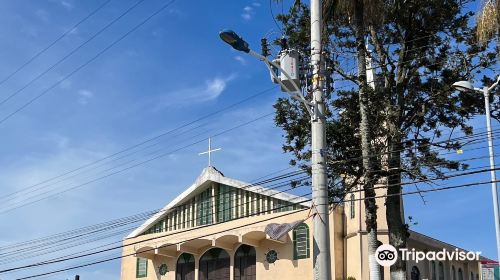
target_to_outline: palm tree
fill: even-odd
[[[381,17],[372,17],[373,13],[381,4],[379,0],[344,0],[340,1],[330,0],[324,1],[324,9],[323,14],[327,17],[335,14],[336,11],[343,12],[347,12],[347,15],[353,19],[353,23],[356,46],[357,66],[358,69],[357,82],[359,89],[359,98],[360,128],[363,174],[363,183],[365,211],[365,223],[367,234],[368,252],[369,276],[370,280],[381,280],[380,268],[376,260],[375,253],[379,243],[377,237],[377,205],[376,205],[374,185],[375,180],[372,155],[373,153],[370,117],[369,98],[368,99],[369,88],[367,80],[367,69],[366,65],[367,57],[367,52],[365,44],[365,35],[368,33],[368,24],[376,24],[372,21],[366,19]],[[323,19],[328,21],[328,18]]]
[[[500,56],[500,0],[484,0],[481,5],[481,7],[477,17],[477,36],[480,43],[484,44],[496,37],[497,43],[497,50]]]

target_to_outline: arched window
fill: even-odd
[[[184,253],[179,256],[179,257],[177,261],[176,268],[176,280],[194,280],[195,278],[195,260],[193,254]]]
[[[443,280],[445,279],[444,276],[444,266],[442,262],[439,262],[438,267],[439,265],[439,280]]]
[[[353,219],[355,218],[355,196],[356,195],[352,194],[350,196],[350,218]]]
[[[456,275],[456,271],[454,266],[452,264],[452,280],[457,280]]]
[[[220,248],[212,248],[205,253],[200,259],[199,264],[199,280],[211,280],[215,279],[220,280],[230,280],[230,261],[229,254],[224,250]]]
[[[235,254],[234,263],[234,280],[256,280],[256,251],[254,247],[248,245],[242,244],[238,249]]]
[[[431,280],[437,280],[436,264],[435,261],[431,261]]]
[[[293,229],[293,240],[294,256],[294,260],[301,259],[309,258],[310,256],[310,251],[309,228],[306,224],[302,223]]]
[[[463,272],[461,268],[459,268],[458,271],[458,280],[464,280],[463,276]]]
[[[413,265],[411,272],[411,280],[420,280],[420,273],[418,267],[414,266]]]

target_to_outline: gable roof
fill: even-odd
[[[267,188],[259,185],[255,185],[226,177],[218,170],[215,167],[209,166],[204,168],[202,172],[194,182],[193,184],[145,222],[126,237],[129,238],[137,237],[169,213],[175,207],[184,203],[203,190],[211,182],[217,183],[237,188],[267,196],[271,196],[274,198],[291,202],[296,202],[299,196],[273,190]],[[309,208],[312,203],[309,202],[298,203]]]

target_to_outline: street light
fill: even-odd
[[[485,110],[487,126],[487,136],[489,152],[490,165],[491,187],[493,202],[495,225],[496,233],[497,253],[497,257],[500,262],[500,229],[499,210],[498,193],[496,181],[495,163],[494,154],[491,126],[490,105],[489,100],[490,91],[498,85],[500,81],[500,75],[494,84],[489,87],[478,88],[474,87],[472,83],[468,81],[461,81],[455,82],[452,86],[456,89],[463,92],[467,92],[472,91],[482,93],[484,97],[485,103]]]
[[[244,52],[249,53],[250,49],[249,48],[249,44],[236,34],[234,31],[230,30],[224,30],[219,33],[220,38],[235,49],[239,51],[243,51]]]
[[[314,118],[313,103],[306,100],[301,93],[300,87],[296,84],[287,72],[278,64],[270,60],[266,57],[254,51],[249,48],[249,44],[245,41],[238,35],[234,31],[226,29],[220,32],[219,36],[224,42],[228,44],[236,50],[244,52],[249,54],[264,62],[269,70],[272,76],[290,96],[290,97],[299,101],[305,105],[306,109],[310,115]],[[291,83],[294,89],[289,89],[281,80],[277,75],[273,68],[281,70],[280,71]]]
[[[313,238],[314,242],[313,255],[314,279],[331,280],[331,268],[329,222],[329,212],[326,161],[326,155],[324,152],[326,147],[325,108],[325,104],[323,100],[323,84],[324,76],[321,66],[321,17],[321,6],[318,1],[311,1],[311,65],[313,69],[312,86],[312,101],[306,100],[303,95],[301,89],[288,73],[278,64],[251,50],[245,41],[233,31],[229,30],[225,30],[219,33],[222,40],[237,50],[245,52],[257,58],[265,63],[273,78],[279,83],[286,93],[303,104],[311,117],[311,147],[312,193],[313,206],[316,212],[313,218]],[[289,89],[277,75],[274,69],[279,69],[282,75],[284,75],[293,89]]]
[[[469,81],[457,81],[459,82],[455,82],[452,86],[458,90],[464,92],[477,90],[481,90],[474,87]]]

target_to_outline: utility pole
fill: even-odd
[[[495,161],[493,141],[491,125],[490,105],[489,101],[490,93],[490,89],[487,87],[483,87],[482,91],[484,96],[485,104],[485,110],[487,126],[487,134],[489,154],[490,168],[491,187],[493,203],[496,235],[497,249],[497,256],[500,262],[500,228],[499,211],[498,192],[496,178]]]
[[[497,257],[500,261],[500,214],[498,197],[498,193],[496,175],[496,170],[493,140],[491,125],[490,104],[489,99],[490,93],[494,88],[500,84],[500,76],[498,76],[496,82],[489,87],[485,86],[482,88],[476,88],[468,81],[463,81],[455,82],[452,86],[460,91],[465,92],[469,91],[482,93],[484,97],[485,107],[485,112],[487,127],[487,137],[489,154],[490,168],[491,188],[492,194],[494,215],[494,219],[496,235]]]
[[[322,29],[322,0],[311,0],[311,56],[312,78],[312,101],[306,100],[303,95],[299,83],[293,80],[298,79],[297,63],[290,63],[295,59],[288,57],[282,58],[278,64],[270,60],[265,56],[268,54],[265,40],[261,42],[265,47],[262,55],[250,49],[249,44],[232,30],[224,30],[219,33],[220,38],[236,50],[244,52],[255,57],[265,63],[269,70],[273,81],[279,83],[282,89],[294,99],[300,102],[304,105],[311,117],[311,142],[312,156],[311,160],[312,178],[312,201],[315,212],[313,218],[313,252],[314,280],[331,280],[330,236],[329,231],[329,206],[326,161],[326,138],[324,92],[324,83],[325,79],[322,58],[323,53],[321,33]],[[285,40],[282,47],[286,48]],[[276,74],[279,69],[281,75]]]
[[[313,205],[316,209],[316,214],[313,218],[313,253],[314,279],[327,280],[331,279],[330,235],[329,232],[329,208],[326,163],[326,138],[324,93],[324,75],[321,62],[323,49],[322,44],[322,0],[311,0],[311,8],[310,12],[311,24],[311,55],[313,100],[312,101],[314,110],[312,120],[311,134],[312,142],[312,197]]]

